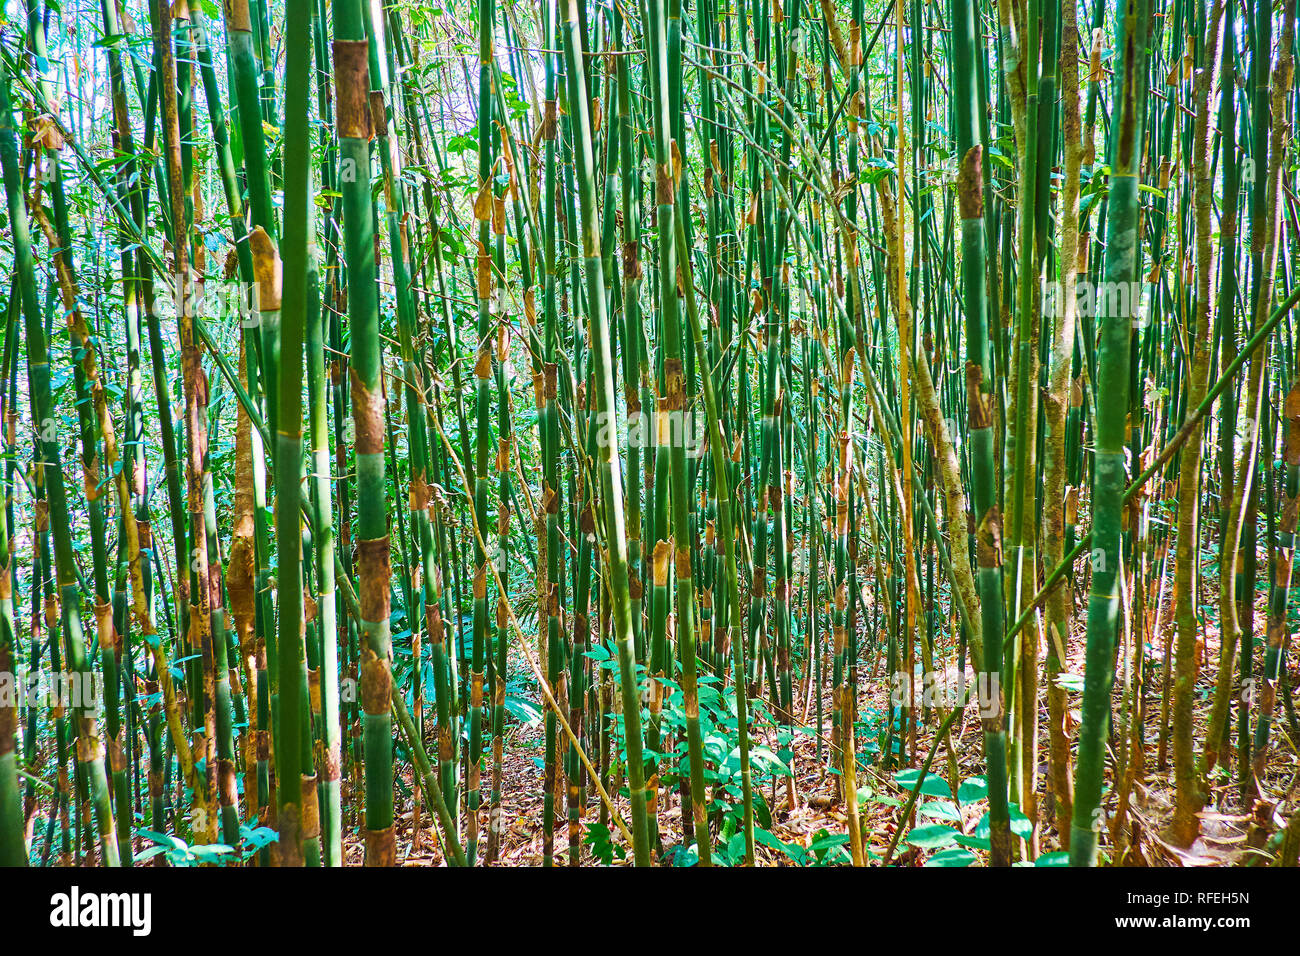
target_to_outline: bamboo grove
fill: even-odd
[[[4,509],[0,531],[0,861],[7,865],[397,865],[413,855],[441,865],[1142,864],[1177,861],[1296,866],[1300,840],[1292,567],[1300,502],[1299,226],[1295,3],[1260,0],[398,0],[9,0],[0,25],[0,148],[6,204],[0,225]],[[1215,849],[1226,818],[1245,835],[1232,854]]]

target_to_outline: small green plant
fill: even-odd
[[[134,857],[135,864],[143,863],[164,854],[167,864],[173,867],[193,867],[203,865],[229,866],[241,864],[269,845],[278,841],[279,837],[277,832],[266,826],[252,826],[243,823],[240,828],[240,842],[238,847],[222,844],[192,845],[177,837],[143,829],[136,829],[137,836],[152,841],[154,845],[147,848]]]

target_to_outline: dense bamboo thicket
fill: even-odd
[[[21,865],[803,865],[1298,865],[1300,807],[1293,560],[1300,503],[1300,226],[1296,4],[1285,0],[549,0],[8,0],[0,20],[1,291],[0,864]]]

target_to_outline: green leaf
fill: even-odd
[[[1009,802],[1008,806],[1011,832],[1015,835],[1026,839],[1033,833],[1033,823],[1020,810],[1017,804]],[[975,833],[977,837],[988,839],[991,833],[989,814],[985,813],[977,825]]]
[[[611,659],[612,655],[609,649],[601,644],[594,644],[588,650],[584,652],[584,656],[598,662]]]
[[[790,772],[784,763],[768,748],[759,746],[751,749],[750,758],[753,765],[766,765],[767,771],[779,776],[789,776]]]
[[[927,775],[920,788],[920,793],[929,796],[941,797],[951,800],[953,795],[948,782],[938,775],[932,773]],[[916,790],[916,783],[920,773],[919,769],[912,769],[903,771],[895,775],[894,780],[898,785],[909,791]]]
[[[820,852],[838,846],[843,846],[849,844],[851,837],[847,834],[827,834],[816,839],[809,845],[809,850],[820,855]]]
[[[977,862],[977,857],[966,849],[952,848],[936,854],[924,863],[925,867],[967,867]]]
[[[202,862],[213,862],[218,860],[223,856],[228,854],[235,853],[233,847],[223,844],[212,844],[191,847],[191,852],[196,859]]]
[[[924,802],[917,807],[917,814],[928,819],[947,820],[960,824],[962,820],[960,812],[954,803],[947,800],[935,800]]]
[[[626,857],[625,849],[611,840],[609,828],[597,822],[587,825],[586,832],[583,842],[592,847],[593,855],[606,865],[610,865],[615,855],[622,859]]]
[[[905,802],[899,799],[878,794],[866,787],[858,788],[858,799],[860,803],[864,803],[869,802],[887,806],[900,807]]]
[[[143,829],[137,829],[137,835],[169,849],[186,851],[190,848],[186,842],[175,837],[165,834]]]
[[[134,862],[138,864],[144,862],[161,853],[168,852],[168,847],[161,845],[155,845],[144,850],[134,856]]]
[[[797,863],[802,863],[805,854],[803,848],[795,844],[785,842],[767,830],[760,827],[755,827],[755,841],[770,848],[778,850]]]
[[[913,828],[906,838],[907,842],[914,846],[930,849],[950,846],[956,842],[959,832],[951,827],[938,824],[934,824]]]
[[[743,860],[745,851],[745,835],[742,829],[741,832],[736,833],[728,840],[727,849],[728,856],[734,861],[738,863]]]
[[[542,718],[542,714],[538,707],[531,701],[515,695],[507,695],[504,702],[505,709],[517,720],[525,724],[540,722]]]
[[[987,782],[983,776],[975,776],[964,781],[959,785],[957,797],[959,802],[964,805],[976,802],[987,798],[988,792]]]
[[[1009,803],[1010,827],[1013,834],[1027,840],[1032,834],[1034,825],[1015,803]]]
[[[1056,680],[1057,686],[1069,692],[1076,693],[1082,693],[1084,686],[1084,679],[1082,675],[1075,674],[1067,671],[1063,671],[1057,675]]]

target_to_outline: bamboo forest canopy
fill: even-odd
[[[1296,866],[1300,843],[1296,612],[1291,585],[1300,500],[1296,6],[1291,0],[213,0],[7,0],[0,12],[0,301],[3,513],[0,517],[0,862],[10,866],[1169,865]]]

